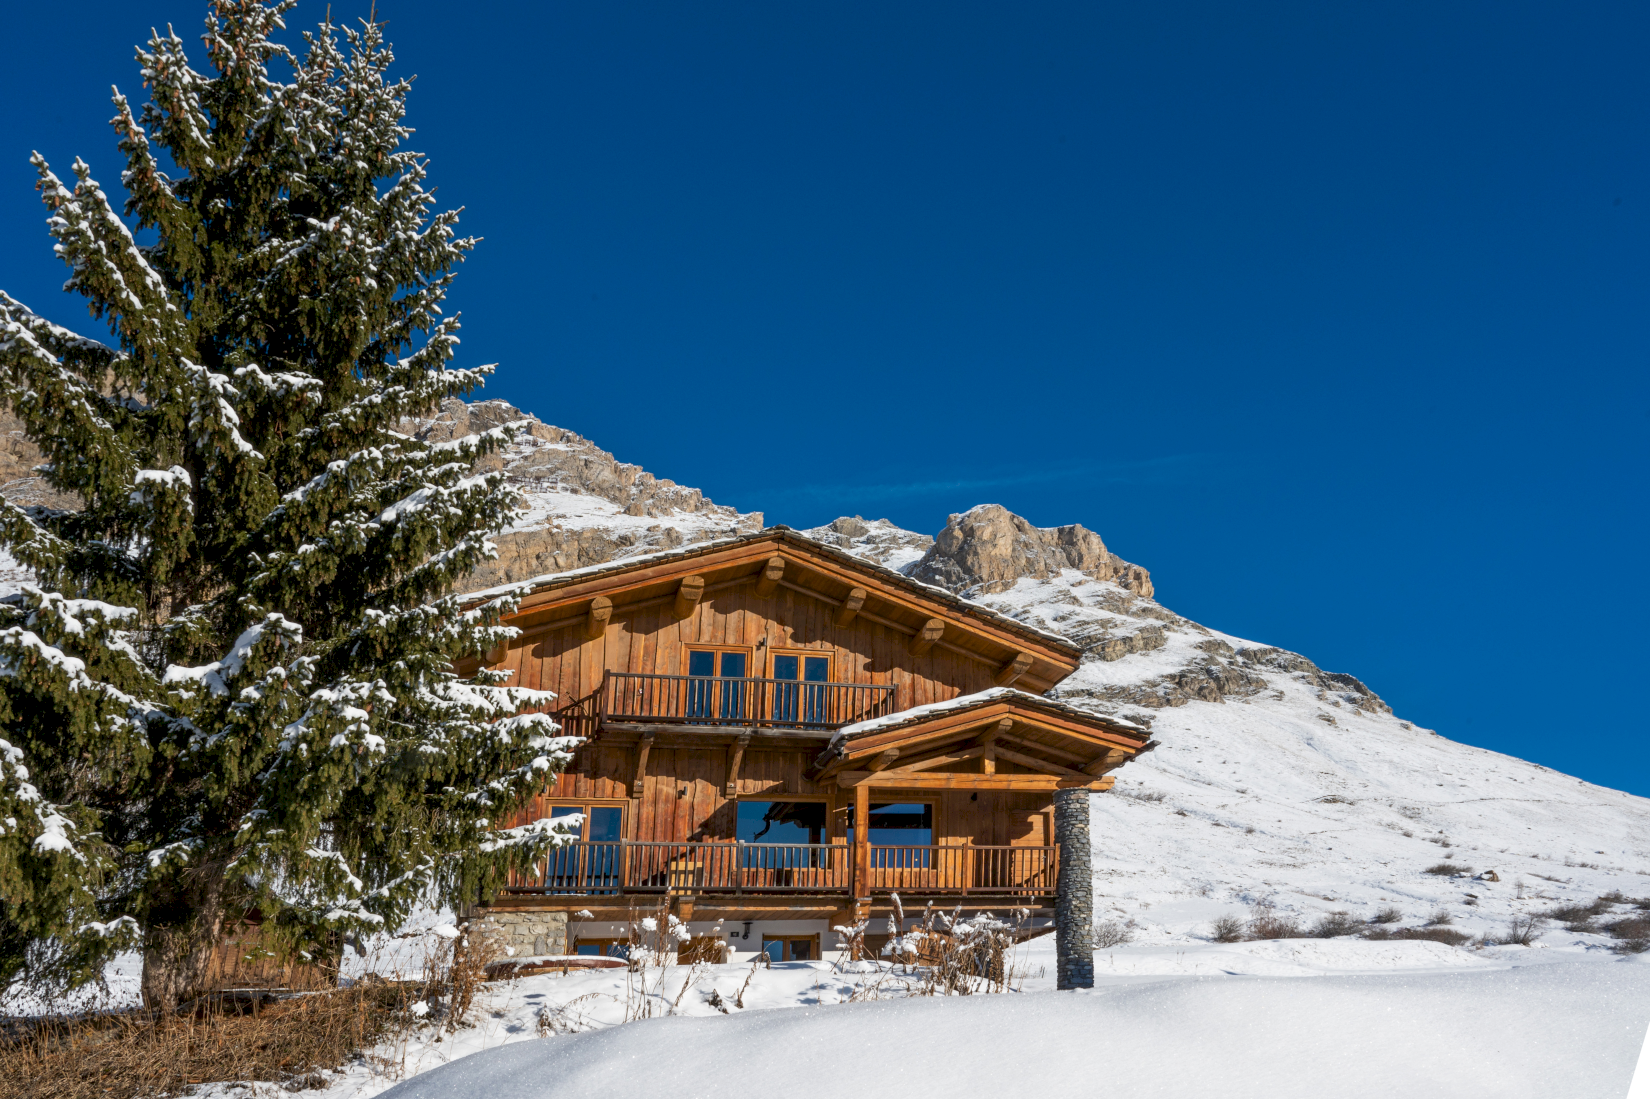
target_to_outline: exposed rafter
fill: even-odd
[[[999,686],[1009,686],[1019,679],[1031,666],[1034,660],[1032,654],[1025,652],[1019,652],[1009,661],[1000,667],[994,678],[994,685]]]
[[[760,597],[766,598],[775,594],[784,575],[786,567],[786,560],[777,554],[768,558],[764,565],[756,586],[756,594]]]
[[[940,618],[929,618],[911,639],[909,643],[910,654],[919,656],[927,653],[942,636],[945,629],[945,623]]]
[[[690,575],[682,579],[676,593],[673,608],[674,616],[684,619],[690,617],[695,610],[704,591],[705,581],[703,577],[698,575]]]
[[[860,612],[867,597],[867,591],[861,587],[854,587],[848,594],[838,611],[835,618],[835,625],[840,628],[848,626]]]
[[[598,595],[593,598],[586,618],[585,636],[590,639],[602,637],[612,614],[613,606],[611,600],[605,596]]]

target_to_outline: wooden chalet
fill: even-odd
[[[494,918],[512,929],[519,953],[601,953],[610,948],[624,922],[665,903],[701,937],[723,920],[719,936],[734,953],[766,950],[777,959],[817,958],[838,947],[830,927],[885,912],[895,891],[910,912],[930,899],[971,909],[1025,907],[1046,918],[1054,894],[1059,856],[1052,829],[1053,793],[1064,786],[1108,790],[1109,773],[1148,745],[1144,732],[1040,697],[1078,666],[1079,651],[1064,640],[781,527],[755,534],[541,578],[508,621],[520,635],[485,659],[523,686],[555,691],[564,731],[586,738],[566,772],[553,779],[521,821],[579,814],[581,841],[552,851],[531,877],[514,881],[489,907]]]

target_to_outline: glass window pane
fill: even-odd
[[[713,676],[715,672],[715,653],[711,651],[695,650],[689,650],[688,674],[692,676]]]
[[[598,806],[591,809],[585,836],[591,841],[600,842],[614,842],[621,839],[622,808],[607,806]]]
[[[771,961],[778,962],[784,961],[784,940],[764,938],[763,949]]]
[[[812,960],[812,939],[790,940],[790,948],[791,960]]]
[[[579,942],[576,947],[576,952],[579,955],[594,956],[599,956],[603,953],[601,944],[585,942]]]
[[[795,680],[799,678],[798,673],[799,658],[794,655],[774,655],[773,660],[773,679]]]
[[[817,844],[824,843],[827,805],[821,802],[781,801],[752,801],[741,799],[737,804],[736,838],[749,843]]]
[[[888,804],[874,803],[869,806],[870,812],[869,842],[874,846],[928,846],[933,845],[932,806],[926,803]],[[849,838],[852,843],[853,829],[850,822]]]
[[[722,652],[721,657],[721,675],[725,677],[744,677],[746,673],[746,654],[741,652]]]
[[[829,664],[829,657],[805,657],[805,680],[813,682],[828,682]]]

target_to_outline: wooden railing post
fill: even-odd
[[[853,887],[856,898],[866,898],[870,897],[869,792],[869,787],[863,783],[855,786],[855,834]]]

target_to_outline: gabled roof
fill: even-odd
[[[996,688],[842,727],[816,765],[826,777],[898,787],[902,771],[921,772],[920,784],[931,785],[943,774],[929,769],[952,765],[987,753],[1081,785],[1156,745],[1142,729],[1013,688]],[[1021,779],[1021,775],[1000,775],[1006,784]],[[1104,781],[1092,788],[1107,788]]]
[[[1033,659],[1023,674],[1028,683],[1053,685],[1076,668],[1082,651],[1063,637],[1021,622],[975,603],[779,525],[752,534],[697,543],[681,548],[543,576],[474,593],[467,597],[476,601],[508,593],[521,595],[520,608],[508,621],[529,633],[569,625],[574,608],[599,596],[612,600],[614,614],[638,603],[659,599],[688,575],[703,574],[709,589],[756,580],[773,556],[788,563],[780,585],[840,606],[854,589],[865,590],[864,617],[914,636],[931,617],[948,625],[941,644],[984,659],[1006,660],[1021,652]]]

